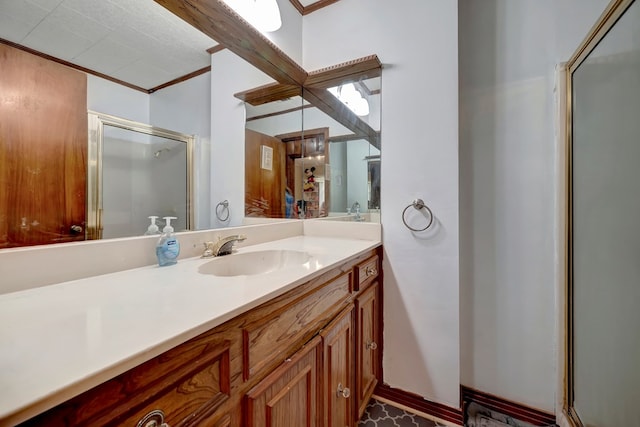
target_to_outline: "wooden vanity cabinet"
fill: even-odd
[[[353,427],[371,395],[379,376],[380,347],[372,348],[380,336],[378,268],[381,247],[361,255],[190,340],[130,370],[25,422],[22,426],[144,426],[165,423],[169,426],[256,427]],[[161,410],[163,418],[154,418]]]
[[[322,427],[322,372],[321,368],[322,358],[322,346],[321,339],[317,336],[289,358],[247,393],[245,400],[246,410],[245,426],[250,427],[268,426],[289,427]]]
[[[173,427],[205,425],[214,418],[218,418],[216,411],[230,398],[230,342],[225,340],[217,340],[215,336],[209,334],[194,339],[159,356],[22,424],[24,426],[134,426],[146,416],[157,421],[159,425],[165,422]]]
[[[355,385],[354,366],[354,305],[351,304],[342,312],[324,329],[320,332],[323,342],[323,355],[324,361],[323,365],[325,418],[324,427],[352,427],[355,421],[354,414]]]
[[[380,307],[379,287],[378,282],[374,281],[356,298],[356,312],[358,329],[356,333],[356,362],[357,418],[361,418],[372,395],[380,375],[378,367],[380,358],[380,318],[381,314]]]

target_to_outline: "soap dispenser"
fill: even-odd
[[[150,221],[150,225],[149,225],[147,230],[144,235],[155,235],[160,234],[159,228],[156,223],[158,216],[149,216]]]
[[[156,253],[159,266],[166,266],[176,264],[180,250],[180,246],[174,234],[174,230],[171,224],[171,220],[178,219],[175,217],[164,217],[166,224],[156,246]]]

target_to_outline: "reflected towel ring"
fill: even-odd
[[[402,220],[405,226],[412,231],[419,232],[425,231],[432,226],[433,222],[433,214],[430,208],[426,205],[422,199],[415,199],[412,203],[405,207],[402,213]],[[405,217],[406,212],[410,207],[414,207],[417,210],[426,209],[429,215],[429,219],[428,223],[425,227],[421,229],[414,228],[407,224]]]
[[[230,215],[229,204],[228,200],[223,200],[225,201],[219,202],[216,206],[215,213],[218,220],[224,222],[228,220]],[[221,213],[225,211],[226,209],[226,216],[223,218],[221,218]],[[221,211],[220,207],[222,207]]]

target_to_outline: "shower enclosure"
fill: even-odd
[[[148,216],[159,216],[158,224],[161,230],[164,223],[162,217],[170,216],[178,218],[171,223],[177,231],[191,230],[193,224],[192,167],[194,136],[180,133],[107,115],[91,112],[89,116],[89,146],[87,239],[96,239],[126,237],[143,235],[149,224]]]
[[[640,207],[638,166],[640,157],[640,1],[616,0],[611,3],[594,29],[568,64],[567,95],[568,115],[569,197],[567,317],[565,412],[573,426],[600,427],[639,426],[640,422],[637,409],[640,398],[640,370],[638,366],[640,359],[640,311],[637,306],[640,299]]]

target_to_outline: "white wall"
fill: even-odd
[[[87,108],[92,111],[115,116],[143,123],[149,123],[150,119],[149,104],[149,95],[89,74],[87,76]]]
[[[243,102],[232,95],[273,81],[272,79],[230,51],[225,49],[212,55],[211,90],[211,169],[212,175],[211,186],[211,223],[214,228],[229,226],[238,226],[243,224],[244,214],[244,162],[245,109]],[[229,200],[230,218],[225,222],[219,221],[215,216],[216,205],[225,200]]]
[[[557,63],[568,60],[606,5],[608,1],[548,0],[530,0],[515,2],[507,0],[459,0],[460,127],[460,203],[461,383],[533,407],[553,412],[558,391],[556,377],[557,323],[564,320],[557,317],[555,303],[556,289],[563,284],[559,279],[564,243],[558,239],[562,196],[561,178],[565,172],[557,161],[561,150],[554,138],[555,124],[554,70]]]
[[[346,170],[348,186],[346,199],[347,207],[352,207],[357,201],[360,206],[360,213],[368,212],[368,163],[364,158],[370,155],[371,149],[378,151],[367,140],[355,140],[347,142],[347,155]]]
[[[454,407],[459,407],[458,184],[458,127],[457,2],[446,0],[430,0],[393,2],[381,0],[343,0],[303,18],[303,67],[309,71],[376,53],[384,64],[382,100],[382,217],[385,251],[385,332],[384,383]],[[438,218],[438,232],[415,235],[403,226],[400,213],[416,197],[423,198]]]
[[[292,59],[299,64],[302,62],[302,38],[299,36],[302,32],[302,17],[289,0],[277,0],[281,15],[282,22],[282,26],[278,31],[263,34]]]

